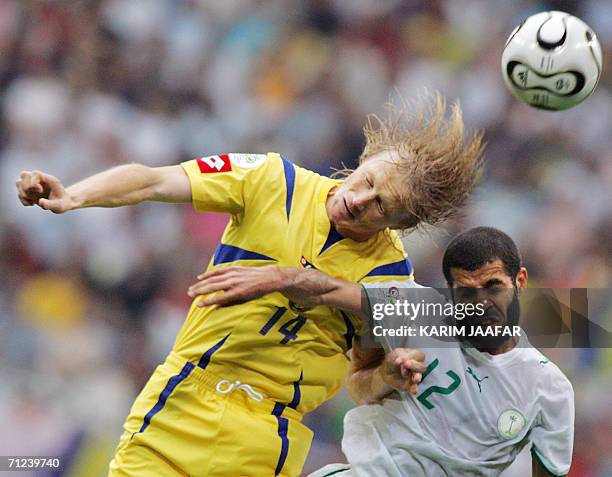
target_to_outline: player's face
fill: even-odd
[[[464,303],[481,304],[485,313],[481,316],[474,316],[466,319],[466,325],[486,326],[507,325],[512,326],[518,324],[520,309],[518,294],[527,284],[527,271],[522,267],[516,277],[510,277],[506,272],[503,263],[500,259],[496,259],[473,271],[456,268],[451,268],[451,274],[453,278],[452,292],[455,303]],[[474,343],[486,348],[494,348],[504,343],[507,338],[499,340],[495,337],[488,337],[485,343]]]
[[[413,225],[408,213],[402,205],[399,192],[403,186],[401,177],[397,172],[397,154],[390,151],[384,151],[374,155],[365,161],[340,185],[331,191],[326,204],[329,219],[339,233],[344,236],[356,240],[366,240],[373,235],[386,228],[397,228],[401,224],[405,226],[416,225],[417,220],[412,217]]]

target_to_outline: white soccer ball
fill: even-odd
[[[503,51],[501,64],[504,81],[513,95],[533,107],[548,110],[564,110],[577,105],[589,96],[595,88],[600,78],[602,67],[602,50],[595,34],[586,23],[576,17],[561,11],[549,11],[532,15],[514,29],[507,41]]]

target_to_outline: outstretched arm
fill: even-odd
[[[225,292],[203,298],[197,303],[200,307],[212,305],[227,306],[245,302],[275,292],[280,292],[293,302],[302,306],[314,306],[323,305],[338,308],[351,313],[361,314],[362,289],[360,285],[332,277],[322,272],[316,270],[274,266],[252,267],[231,266],[210,271],[198,276],[198,281],[189,288],[188,295],[194,298],[200,295],[206,295],[221,291]]]
[[[180,165],[154,168],[138,164],[130,164],[117,167],[92,176],[69,187],[64,187],[60,180],[53,176],[40,171],[22,171],[16,184],[20,201],[25,206],[37,205],[44,209],[57,213],[62,213],[70,210],[87,207],[114,207],[135,204],[145,201],[154,201],[186,203],[191,201],[191,186],[188,178]]]

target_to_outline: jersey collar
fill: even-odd
[[[319,189],[317,196],[316,205],[315,238],[313,250],[315,256],[321,255],[330,247],[341,240],[345,239],[335,228],[331,223],[327,214],[326,204],[329,193],[335,187],[339,185],[342,181],[326,177]]]

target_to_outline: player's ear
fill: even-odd
[[[528,273],[526,268],[525,267],[521,267],[518,273],[517,273],[515,281],[516,281],[516,286],[519,291],[525,288],[526,288],[528,279]]]

